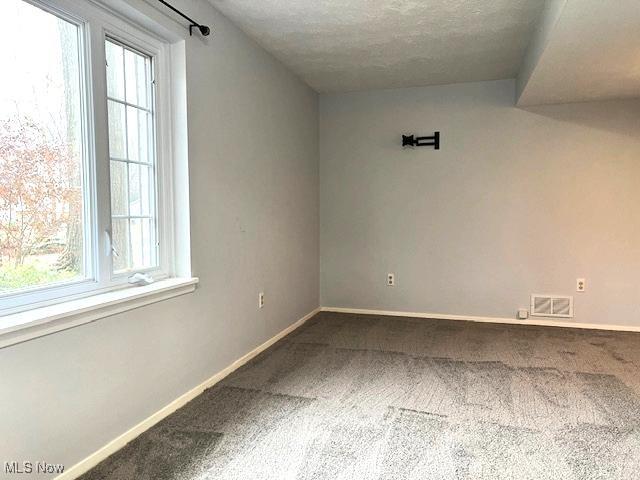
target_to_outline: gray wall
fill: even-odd
[[[0,350],[0,460],[42,460],[70,467],[319,306],[319,282],[318,103],[317,95],[203,1],[173,1],[199,20],[212,26],[215,32],[206,43],[195,37],[187,39],[188,107],[193,270],[202,282],[194,293]],[[257,310],[257,292],[266,292],[266,307]]]
[[[560,18],[568,0],[546,0],[541,17],[537,24],[534,34],[530,41],[521,65],[516,83],[517,105],[526,105],[525,98],[522,98],[528,83],[535,73],[536,68],[548,44],[550,37]]]
[[[515,88],[513,80],[436,87],[329,95],[320,96],[321,238],[321,302],[324,306],[514,318],[517,307],[527,307],[530,293],[575,294],[576,322],[640,326],[640,214],[640,102],[634,101],[547,106],[523,110],[514,108]],[[403,150],[400,145],[401,133],[429,134],[435,130],[442,131],[442,149]],[[576,295],[575,282],[578,277],[587,278],[587,292]],[[385,287],[386,272],[396,272],[397,287]]]

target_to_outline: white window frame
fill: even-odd
[[[149,274],[154,281],[176,277],[174,241],[174,197],[173,178],[170,46],[167,42],[124,18],[92,2],[72,0],[22,0],[79,26],[79,32],[83,149],[83,187],[84,201],[83,224],[85,261],[84,265],[86,278],[74,281],[40,286],[0,295],[0,317],[59,303],[130,287],[128,280],[131,275],[139,271]],[[110,171],[107,106],[105,42],[109,37],[151,57],[155,76],[154,107],[155,132],[156,212],[158,251],[158,267],[127,272],[123,274],[113,274],[110,234],[111,230]]]
[[[125,49],[149,57],[151,62],[152,85],[151,90],[151,105],[149,109],[152,114],[153,121],[152,140],[153,150],[152,159],[153,176],[152,197],[152,213],[154,233],[153,237],[156,241],[154,266],[144,268],[129,270],[117,273],[114,270],[115,257],[112,252],[110,266],[112,278],[115,282],[124,277],[128,278],[135,273],[153,274],[162,269],[162,262],[159,245],[165,245],[161,238],[162,229],[160,219],[160,200],[163,196],[158,181],[160,177],[159,171],[162,166],[159,157],[161,153],[157,143],[162,135],[158,135],[158,110],[157,106],[158,96],[158,75],[156,71],[158,51],[149,49],[142,50],[130,41],[126,41],[105,31],[105,42],[110,42],[119,45]],[[138,108],[124,100],[110,98],[107,93],[107,102],[113,101],[126,107],[132,106]],[[113,224],[107,225],[109,242],[112,243]],[[114,158],[130,166],[138,162],[125,158],[120,159]],[[128,120],[126,108],[125,107],[124,120],[126,125]],[[110,212],[110,221],[113,221],[113,212]],[[129,215],[124,216],[129,221],[133,217]],[[109,155],[109,160],[114,160],[113,156]],[[108,163],[111,169],[111,162]],[[111,200],[110,205],[114,204]],[[131,234],[129,229],[129,238]]]
[[[154,203],[156,219],[156,232],[158,244],[158,266],[119,273],[113,273],[113,256],[110,250],[108,267],[112,284],[118,285],[128,281],[129,277],[134,273],[140,272],[149,274],[155,279],[171,277],[175,273],[171,260],[173,256],[173,196],[171,150],[171,110],[169,82],[170,75],[169,56],[166,45],[139,31],[137,36],[133,36],[130,31],[126,31],[109,24],[103,31],[102,46],[109,38],[116,41],[151,58],[154,80],[153,102],[154,136],[154,162],[155,180]],[[109,233],[105,239],[108,244],[105,248],[110,249],[111,219],[110,182],[106,183],[108,189],[109,201],[104,207],[107,218],[104,231]],[[106,79],[105,70],[104,107],[107,110]],[[107,161],[107,169],[111,163]]]

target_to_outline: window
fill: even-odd
[[[0,62],[10,74],[0,75],[0,315],[44,304],[126,286],[133,273],[144,272],[157,279],[172,276],[172,205],[169,162],[168,91],[161,86],[168,59],[165,44],[147,32],[131,25],[90,3],[65,0],[1,0],[0,5],[0,40],[5,47],[0,52]],[[25,24],[39,35],[23,35]]]
[[[107,87],[109,134],[113,272],[119,273],[157,267],[157,246],[155,230],[156,220],[155,212],[154,125],[153,73],[151,57],[133,50],[127,46],[108,39],[106,43]]]
[[[81,105],[80,33],[77,25],[18,0],[5,0],[0,5],[0,33],[3,45],[13,45],[0,51],[0,64],[10,67],[11,74],[0,76],[0,293],[87,278],[91,273],[85,260],[88,246],[84,238],[86,218],[85,207],[83,119]],[[38,31],[38,42],[16,42],[15,38],[23,38],[21,30],[26,23]],[[41,44],[47,45],[48,55],[41,55]]]

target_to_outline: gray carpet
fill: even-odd
[[[640,479],[640,334],[323,313],[126,446],[81,478],[85,480],[254,479],[487,479]]]

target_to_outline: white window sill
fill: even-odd
[[[2,348],[32,339],[95,321],[99,319],[146,305],[195,291],[199,278],[173,278],[155,282],[151,285],[131,287],[48,306],[0,317],[0,348]]]

